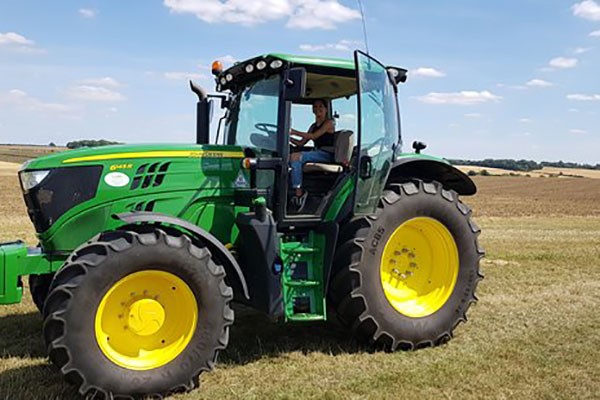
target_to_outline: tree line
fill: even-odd
[[[476,166],[492,168],[497,168],[515,171],[520,171],[527,172],[540,169],[544,167],[573,168],[580,168],[585,169],[600,170],[600,164],[595,164],[595,165],[561,161],[555,162],[550,162],[546,161],[538,162],[531,160],[498,159],[471,160],[449,159],[449,162],[454,165]]]
[[[84,147],[93,147],[104,146],[108,145],[121,144],[120,142],[111,141],[103,139],[98,140],[80,140],[68,142],[65,146],[70,149],[74,149]],[[49,145],[52,146],[53,142]]]

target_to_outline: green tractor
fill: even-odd
[[[474,182],[443,159],[420,154],[425,145],[415,141],[413,153],[402,153],[397,97],[398,84],[406,80],[407,70],[386,66],[358,50],[352,60],[269,54],[242,61],[227,69],[215,68],[217,94],[211,94],[192,83],[192,90],[198,95],[196,145],[122,145],[68,151],[28,161],[19,172],[24,198],[40,244],[32,249],[20,241],[0,245],[0,305],[20,302],[23,293],[22,277],[28,275],[32,298],[43,315],[43,335],[50,360],[83,396],[139,397],[191,390],[198,386],[200,372],[212,369],[219,352],[228,345],[229,329],[234,321],[233,301],[252,307],[277,321],[300,324],[334,319],[368,346],[389,351],[417,349],[447,342],[475,299],[475,288],[482,277],[478,266],[483,253],[476,240],[480,230],[471,220],[471,211],[458,197],[476,193]],[[310,104],[316,99],[326,99],[330,117],[336,120],[334,162],[305,164],[303,182],[309,194],[305,208],[300,214],[290,204],[290,138],[291,120],[297,127],[310,117]],[[215,103],[225,111],[215,132],[211,133],[211,116]]]

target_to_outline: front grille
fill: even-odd
[[[95,197],[103,166],[84,166],[53,169],[41,183],[24,194],[29,216],[38,233],[45,232],[67,211],[75,206]]]

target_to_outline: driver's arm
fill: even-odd
[[[311,133],[304,132],[300,132],[296,131],[296,135],[301,137],[307,141],[312,140],[314,140],[325,134],[329,132],[333,132],[334,130],[333,120],[328,120],[323,123],[321,127],[315,131]]]

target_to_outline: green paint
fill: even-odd
[[[345,59],[324,57],[320,57],[297,55],[281,54],[278,53],[274,54],[268,54],[264,57],[274,57],[298,66],[307,65],[311,65],[323,67],[338,68],[350,70],[355,70],[354,60],[350,59]]]
[[[19,242],[0,244],[0,304],[10,304],[17,303],[21,301],[23,289],[19,282],[20,275],[35,274],[42,274],[54,271],[58,269],[67,257],[55,257],[39,252],[38,249],[28,249],[23,242]]]
[[[398,161],[402,159],[410,158],[413,159],[419,159],[440,162],[445,164],[452,165],[445,159],[425,154],[409,153],[401,153],[396,155],[395,160]]]
[[[326,212],[324,218],[324,222],[333,221],[339,214],[343,206],[349,197],[353,194],[355,183],[355,179],[353,174],[346,176],[346,179],[341,188],[335,196],[329,208]]]

